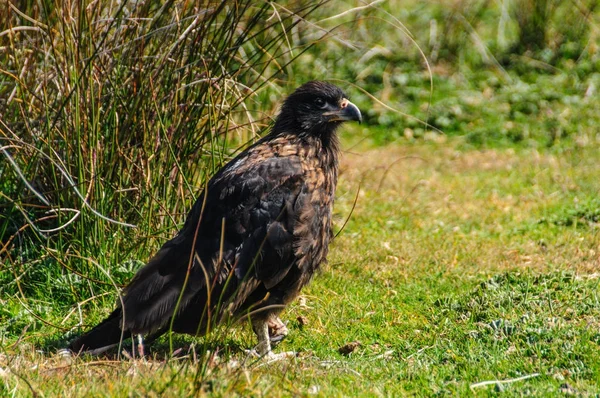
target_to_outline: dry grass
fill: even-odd
[[[414,252],[406,261],[414,263],[416,258],[426,257],[431,247],[417,239],[415,247],[407,247],[405,236],[445,233],[454,244],[450,251],[436,250],[451,265],[453,257],[477,253],[477,265],[471,272],[496,272],[518,268],[548,270],[558,266],[580,272],[596,272],[599,265],[597,224],[590,224],[591,234],[582,236],[581,230],[573,229],[551,237],[553,244],[540,243],[542,239],[521,239],[518,229],[535,229],[537,224],[560,208],[566,208],[593,197],[600,187],[595,183],[596,171],[594,149],[575,148],[567,151],[540,151],[536,149],[489,149],[478,151],[459,151],[460,141],[455,140],[453,145],[441,144],[388,147],[358,154],[347,153],[344,159],[341,190],[338,211],[346,216],[350,209],[359,183],[361,190],[347,233],[351,234],[352,225],[358,227],[367,220],[385,220],[381,226],[398,224],[411,226],[391,234],[388,241],[397,242],[391,252]]]
[[[213,16],[189,2],[170,2],[155,20],[158,2],[90,2],[89,8],[50,0],[45,11],[35,2],[0,3],[0,19],[7,27],[0,30],[0,132],[0,175],[0,210],[0,242],[0,281],[0,396],[231,396],[466,395],[489,387],[519,395],[593,394],[600,380],[598,278],[600,266],[597,91],[598,83],[597,0],[559,4],[546,25],[547,48],[519,55],[510,52],[527,22],[500,3],[459,1],[448,7],[441,3],[385,1],[354,6],[331,2],[306,18],[312,8],[291,9],[280,3],[237,2],[239,9],[217,5]],[[333,78],[365,112],[364,138],[391,145],[379,149],[354,147],[345,154],[336,207],[338,228],[353,214],[332,248],[329,266],[284,314],[292,334],[276,349],[300,351],[297,359],[270,365],[247,357],[243,351],[255,342],[247,327],[236,327],[207,339],[176,339],[177,357],[161,341],[147,360],[65,357],[56,353],[76,331],[98,320],[114,303],[115,285],[129,279],[142,260],[172,233],[204,180],[241,144],[265,126],[288,86],[314,78]],[[92,209],[115,220],[138,224],[133,232],[101,219]],[[339,348],[360,340],[349,356],[340,355]],[[241,32],[254,37],[236,47]],[[484,380],[510,380],[501,388]]]

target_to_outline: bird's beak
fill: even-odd
[[[324,114],[331,117],[328,121],[358,121],[360,124],[362,121],[362,116],[360,111],[357,106],[345,98],[341,100],[338,110],[332,111]]]

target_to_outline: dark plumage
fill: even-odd
[[[348,120],[361,121],[361,113],[336,86],[323,82],[313,81],[303,85],[286,99],[270,133],[225,165],[211,180],[190,211],[183,227],[173,239],[164,244],[155,256],[139,271],[125,288],[117,308],[100,324],[71,343],[69,348],[75,352],[101,349],[114,345],[133,334],[148,334],[154,337],[167,331],[172,323],[173,331],[202,336],[216,323],[249,315],[259,343],[257,351],[261,354],[270,354],[269,327],[273,336],[287,333],[277,316],[284,306],[294,299],[326,258],[331,237],[332,208],[338,173],[338,145],[336,130],[341,123]]]

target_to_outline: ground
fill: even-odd
[[[210,339],[177,338],[159,343],[151,359],[68,358],[56,353],[55,346],[41,344],[36,337],[56,328],[39,329],[5,345],[0,357],[0,392],[17,395],[120,396],[179,396],[197,391],[216,395],[307,396],[492,395],[502,391],[514,395],[594,394],[600,387],[599,333],[600,215],[598,167],[600,155],[595,146],[572,143],[550,148],[518,147],[476,149],[459,137],[433,136],[428,140],[399,139],[383,148],[345,142],[336,210],[336,228],[345,226],[332,245],[329,263],[283,316],[290,334],[274,351],[297,351],[297,358],[270,364],[246,357],[244,350],[253,344],[253,335],[246,324],[216,333]],[[165,362],[170,342],[179,355]],[[337,351],[346,345],[345,355]]]
[[[523,0],[501,1],[415,1],[327,2],[318,10],[290,12],[302,3],[237,0],[238,7],[219,7],[201,23],[195,2],[102,2],[85,0],[75,12],[60,1],[12,2],[0,35],[0,148],[0,273],[0,396],[186,396],[195,393],[220,396],[348,396],[591,395],[600,392],[599,327],[600,223],[599,134],[600,40],[598,0],[570,2]],[[156,342],[145,360],[126,357],[69,358],[57,353],[73,336],[101,320],[114,306],[118,289],[177,230],[206,179],[234,154],[234,150],[266,129],[285,95],[310,79],[327,79],[343,88],[363,113],[363,125],[342,127],[344,152],[336,210],[336,230],[343,229],[331,247],[329,262],[297,301],[281,315],[290,332],[274,352],[297,351],[296,359],[268,364],[245,355],[256,339],[247,324],[221,329],[205,340],[174,336]],[[22,182],[23,177],[50,197],[50,213]],[[35,234],[25,218],[36,219],[35,227],[55,231]],[[234,52],[240,37],[250,38]]]

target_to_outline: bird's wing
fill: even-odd
[[[222,283],[233,274],[235,278],[231,286],[236,287],[236,302],[250,294],[262,282],[268,288],[284,278],[293,263],[293,229],[295,221],[294,208],[303,183],[303,172],[301,159],[297,156],[273,157],[258,151],[251,151],[229,163],[210,181],[206,190],[198,199],[190,212],[183,228],[175,238],[165,244],[143,269],[139,271],[125,291],[124,301],[128,330],[147,332],[162,326],[172,316],[178,301],[180,312],[199,293],[212,283]],[[186,290],[181,297],[181,290],[185,284]]]
[[[236,246],[235,255],[235,274],[240,280],[251,276],[264,283],[268,288],[276,282],[289,267],[293,253],[293,229],[297,219],[296,212],[298,197],[304,182],[301,160],[295,156],[282,158],[268,158],[240,174],[230,174],[218,182],[224,188],[216,190],[222,194],[218,197],[225,219],[225,233],[228,240]],[[233,183],[232,180],[240,180],[241,184]]]
[[[294,228],[297,223],[297,209],[301,207],[299,196],[305,185],[302,163],[298,155],[285,157],[271,157],[250,163],[252,166],[245,170],[224,174],[222,178],[217,179],[217,185],[224,187],[215,191],[221,193],[218,198],[223,214],[229,214],[225,219],[224,247],[230,245],[235,247],[231,254],[224,251],[223,256],[232,267],[223,267],[233,272],[229,276],[230,289],[225,291],[220,299],[230,303],[229,311],[236,311],[242,304],[261,284],[268,290],[281,281],[288,273],[294,263]]]

